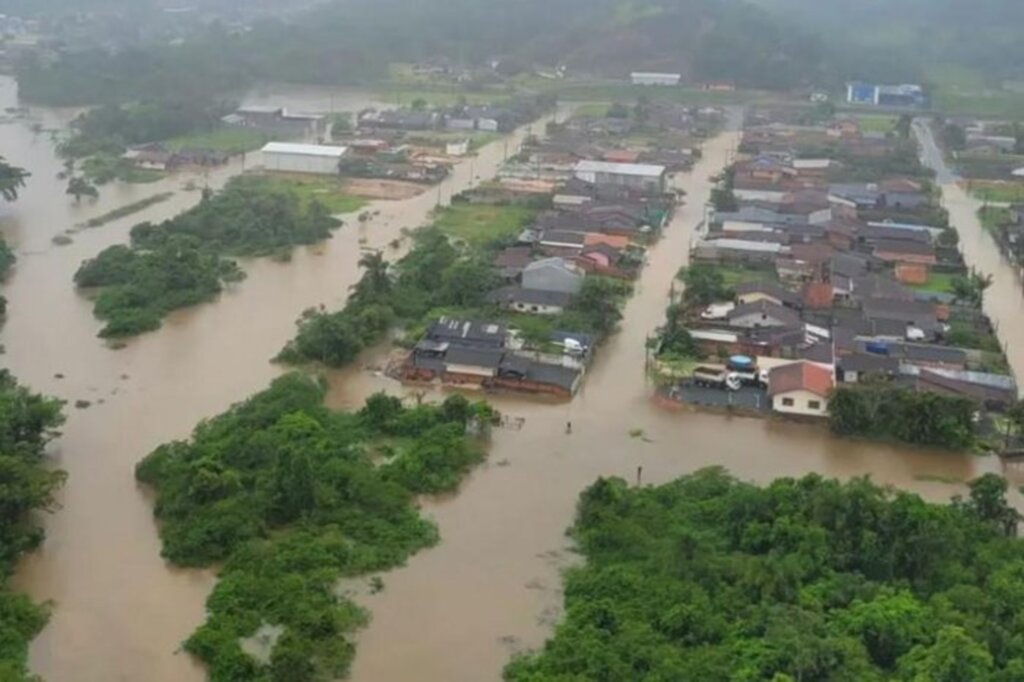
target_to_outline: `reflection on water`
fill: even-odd
[[[2,228],[20,255],[16,271],[5,289],[12,314],[3,331],[6,365],[33,389],[94,403],[90,410],[72,410],[54,456],[71,475],[58,512],[47,520],[48,542],[22,565],[16,583],[39,599],[56,600],[52,622],[32,647],[32,668],[47,679],[90,682],[199,680],[203,673],[175,649],[200,622],[212,578],[210,572],[173,570],[161,561],[150,499],[134,484],[133,465],[159,443],[186,436],[198,421],[267,386],[280,369],[267,363],[293,333],[293,321],[309,306],[339,307],[359,275],[356,264],[362,247],[386,249],[404,228],[424,224],[432,207],[479,178],[494,175],[505,145],[490,145],[473,164],[463,164],[439,189],[406,201],[373,205],[381,213],[364,225],[353,221],[325,245],[299,250],[288,265],[262,260],[245,263],[249,278],[214,302],[173,314],[160,331],[142,336],[120,351],[109,350],[95,336],[100,326],[70,280],[80,261],[126,238],[135,221],[164,219],[198,202],[198,193],[182,191],[182,177],[151,185],[106,187],[99,202],[75,206],[56,177],[61,167],[48,138],[21,122],[0,126],[0,148],[8,159],[34,173],[20,201],[8,208]],[[707,177],[722,167],[737,139],[727,134],[710,143],[696,171],[680,180],[691,199],[658,245],[626,311],[622,332],[607,343],[578,397],[569,404],[545,405],[515,397],[495,397],[500,410],[526,421],[521,431],[497,431],[489,464],[473,475],[459,495],[424,507],[440,524],[443,542],[385,577],[386,590],[366,599],[374,613],[373,623],[361,638],[353,678],[366,682],[413,679],[445,681],[496,679],[511,647],[539,644],[557,612],[558,567],[566,561],[564,536],[578,492],[601,474],[633,478],[642,466],[644,482],[655,483],[712,463],[726,466],[742,477],[762,480],[814,471],[845,477],[864,473],[941,499],[954,488],[916,480],[923,474],[965,479],[994,464],[989,460],[838,441],[816,427],[659,410],[651,404],[644,374],[643,339],[660,323],[670,281],[686,257],[690,235],[709,190]],[[50,239],[76,223],[142,197],[174,190],[174,198],[126,219],[76,234],[70,246],[55,247]],[[369,101],[366,96],[308,90],[258,92],[252,101],[288,104],[297,109],[354,109]],[[357,365],[332,375],[331,404],[352,407],[376,389],[404,390]],[[208,182],[216,188],[243,168],[241,160],[210,174]],[[14,103],[12,82],[0,80],[0,107]],[[59,125],[68,115],[46,113],[44,125]],[[575,425],[571,437],[563,432],[568,419]],[[644,439],[629,437],[632,429],[643,429]]]

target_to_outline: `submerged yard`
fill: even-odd
[[[481,247],[495,241],[515,237],[527,226],[537,213],[534,209],[522,206],[483,204],[462,204],[456,203],[437,212],[435,224],[447,235],[456,240],[464,242],[471,247]]]
[[[325,206],[333,214],[351,213],[360,210],[368,203],[365,199],[355,196],[347,191],[345,182],[339,178],[291,175],[248,175],[238,181],[268,187],[272,189],[290,191],[306,203],[315,199]]]

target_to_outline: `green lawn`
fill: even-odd
[[[970,183],[970,193],[977,198],[984,201],[1014,203],[1024,202],[1024,182],[1013,183],[1009,182],[1005,183],[983,183],[975,181]]]
[[[437,213],[435,224],[451,238],[461,241],[474,248],[482,247],[496,240],[516,236],[527,226],[536,214],[535,210],[520,206],[501,206],[497,205],[457,203],[443,209]]]
[[[854,117],[863,132],[868,133],[887,133],[893,131],[898,120],[896,116],[886,115],[861,114]]]
[[[500,92],[469,92],[461,90],[451,85],[438,85],[434,86],[423,84],[410,85],[392,84],[385,84],[375,90],[378,97],[389,105],[401,106],[410,106],[417,100],[424,100],[428,106],[452,106],[464,101],[469,104],[498,104],[508,100],[510,95]]]
[[[748,282],[777,282],[777,275],[773,270],[753,269],[731,266],[722,266],[715,269],[722,274],[725,286],[732,288],[740,284]]]
[[[272,136],[261,131],[237,127],[222,127],[213,130],[175,137],[167,141],[165,145],[170,151],[177,151],[185,147],[211,149],[229,154],[239,154],[258,149],[271,140]]]
[[[987,230],[993,231],[1010,221],[1010,213],[1009,209],[1004,207],[986,206],[978,210],[978,217],[983,227]]]
[[[585,117],[601,118],[605,117],[610,105],[607,103],[595,103],[594,102],[581,104],[575,108],[574,115]]]
[[[952,293],[952,282],[957,276],[949,273],[943,273],[931,272],[928,279],[925,283],[916,285],[911,285],[912,289],[923,292],[940,293]]]
[[[250,183],[295,193],[302,201],[317,200],[324,204],[332,214],[343,214],[358,211],[368,203],[365,199],[346,193],[343,180],[326,177],[305,177],[266,175],[247,175],[237,178],[234,182]]]

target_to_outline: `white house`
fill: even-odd
[[[660,165],[618,163],[599,161],[585,160],[577,163],[573,169],[573,175],[578,179],[591,184],[606,184],[621,185],[649,191],[663,192],[665,188],[666,168]]]
[[[834,372],[811,362],[802,361],[780,366],[770,370],[768,394],[772,402],[772,410],[781,413],[802,416],[824,417],[828,416],[828,402],[829,394],[834,385]]]
[[[633,72],[631,75],[631,81],[633,85],[655,86],[678,86],[681,81],[681,74],[675,73],[641,72]]]
[[[468,138],[463,140],[450,142],[446,143],[446,155],[459,157],[467,155],[469,151],[469,142]]]
[[[346,147],[275,142],[271,142],[261,149],[264,168],[270,171],[332,175],[339,174],[339,163],[347,151]]]

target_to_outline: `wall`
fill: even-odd
[[[339,159],[332,157],[322,157],[309,155],[272,152],[263,152],[263,162],[266,169],[273,171],[320,174],[329,175],[338,174]]]
[[[773,396],[772,401],[773,410],[777,412],[802,416],[824,417],[828,416],[827,400],[809,391],[799,390]],[[820,408],[816,410],[808,406],[811,401],[816,401],[820,403]],[[789,399],[793,400],[793,406],[783,405],[783,401]]]

